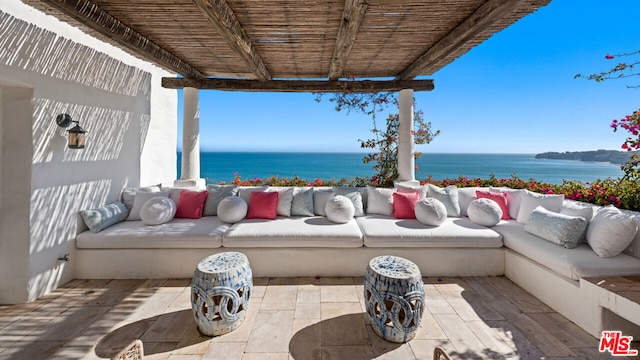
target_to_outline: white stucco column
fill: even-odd
[[[205,187],[205,180],[200,178],[200,156],[199,133],[199,100],[198,89],[194,88],[186,87],[183,90],[183,128],[182,151],[182,158],[181,175],[180,179],[175,182],[175,186],[186,187]]]
[[[399,115],[398,138],[398,177],[397,182],[406,183],[418,183],[415,179],[415,168],[413,132],[413,115],[414,105],[413,96],[414,92],[413,89],[404,89],[399,92]]]

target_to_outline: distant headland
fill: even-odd
[[[601,149],[593,151],[561,152],[547,152],[534,155],[536,159],[549,159],[572,160],[591,162],[609,162],[615,164],[622,164],[629,160],[632,154],[638,153],[638,151],[632,152],[613,150],[604,150]]]

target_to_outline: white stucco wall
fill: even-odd
[[[161,77],[173,75],[90,36],[71,26],[15,0],[3,0],[0,10],[0,89],[3,101],[1,105],[2,163],[0,175],[0,224],[15,220],[14,211],[27,218],[24,226],[16,226],[7,237],[5,225],[0,232],[0,303],[29,302],[74,278],[75,234],[85,228],[77,212],[117,200],[123,187],[173,182],[176,178],[177,108],[177,92],[160,87]],[[66,129],[56,126],[55,119],[59,113],[69,113],[88,132],[85,150],[66,149]],[[71,262],[57,261],[63,254],[70,254]],[[27,98],[28,104],[12,99],[19,95]],[[18,153],[20,161],[4,162]],[[7,146],[8,139],[15,144]]]
[[[32,151],[31,142],[31,124],[27,121],[11,121],[11,119],[28,119],[32,113],[31,99],[33,93],[32,89],[12,86],[6,83],[0,82],[0,138],[0,194],[0,300],[10,302],[20,302],[28,298],[29,292],[28,288],[30,268],[29,253],[29,226],[30,210],[29,201],[31,194],[30,180]]]

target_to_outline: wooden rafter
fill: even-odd
[[[476,11],[437,42],[415,61],[402,71],[402,73],[395,78],[399,80],[408,80],[422,74],[427,74],[438,68],[432,68],[437,62],[489,27],[493,23],[500,20],[504,15],[512,11],[526,0],[488,0],[476,10]]]
[[[339,30],[337,36],[335,48],[328,77],[331,80],[336,80],[341,77],[350,52],[355,42],[357,34],[368,4],[367,0],[346,0]]]
[[[77,20],[129,49],[140,56],[161,66],[172,70],[181,75],[191,77],[204,77],[205,75],[184,61],[158,45],[133,29],[119,21],[90,0],[40,0],[43,2],[61,11],[65,14],[72,17]]]
[[[365,80],[361,81],[317,80],[272,80],[266,81],[205,78],[170,78],[166,77],[162,79],[162,84],[163,88],[176,89],[191,87],[199,89],[234,91],[265,92],[372,92],[399,91],[405,89],[412,89],[416,91],[430,91],[434,89],[434,84],[433,80],[396,80],[374,81]]]
[[[272,78],[270,73],[262,59],[257,52],[250,39],[231,8],[225,0],[193,0],[194,3],[207,18],[225,40],[245,61],[259,80],[269,80]]]

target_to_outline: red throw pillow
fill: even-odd
[[[398,192],[393,192],[393,213],[395,218],[404,219],[415,219],[415,205],[422,197],[421,193],[417,192],[408,192],[404,193]]]
[[[507,197],[507,193],[496,192],[492,192],[476,190],[476,198],[486,198],[494,201],[498,204],[502,211],[502,215],[501,219],[506,220],[510,219]]]
[[[194,191],[185,189],[180,192],[178,203],[176,205],[176,212],[174,218],[186,218],[197,219],[202,217],[205,202],[207,198],[208,194],[208,190],[200,191]]]
[[[247,219],[255,218],[260,219],[275,219],[277,215],[277,209],[279,192],[269,192],[255,191],[250,193],[250,200],[248,208]]]

